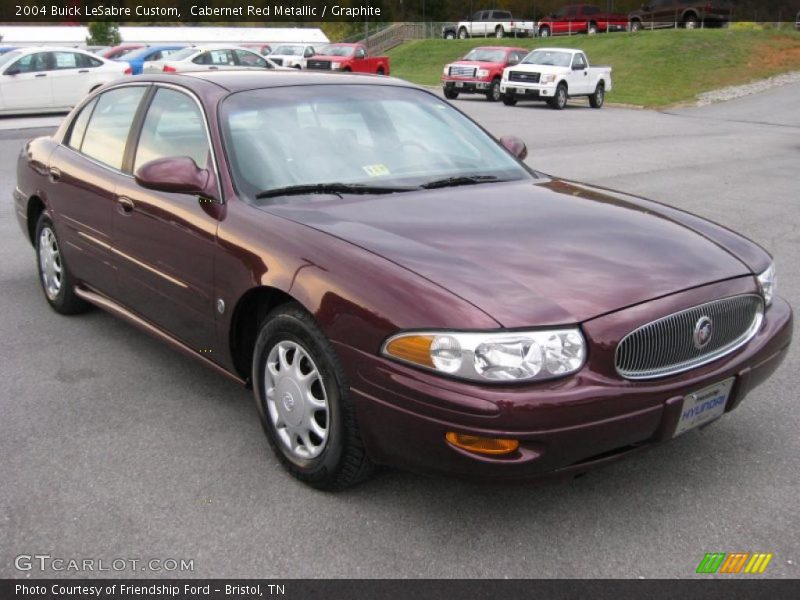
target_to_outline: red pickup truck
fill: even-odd
[[[333,43],[320,48],[317,54],[307,60],[307,69],[316,70],[327,70],[384,75],[390,75],[390,65],[389,58],[385,56],[370,57],[365,45],[358,43]]]
[[[600,32],[617,31],[626,31],[628,26],[628,15],[603,12],[597,5],[584,4],[566,5],[553,14],[540,20],[537,25],[539,37],[547,37],[554,35],[582,33],[593,34]]]
[[[473,94],[485,94],[489,101],[498,101],[503,97],[500,89],[503,71],[506,67],[516,65],[529,53],[528,49],[498,46],[475,47],[462,59],[444,66],[442,78],[443,94],[448,99],[456,99],[460,93]]]

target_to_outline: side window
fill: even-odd
[[[586,62],[582,53],[576,53],[573,59],[573,68],[584,69],[586,68]]]
[[[363,47],[358,47],[355,52],[355,57],[358,58],[365,58],[366,56],[366,52]]]
[[[81,148],[82,153],[100,162],[116,169],[122,169],[124,153],[132,122],[146,88],[140,86],[119,88],[103,93],[99,97],[86,129]]]
[[[268,65],[266,61],[255,53],[243,50],[234,50],[234,53],[238,62],[242,66],[253,67],[268,68]]]
[[[85,106],[74,120],[68,137],[65,141],[66,145],[76,150],[80,151],[84,137],[85,131],[90,117],[97,102],[97,99],[94,99]]]
[[[38,72],[48,70],[48,52],[40,52],[24,56],[14,63],[10,68],[13,69],[18,69],[20,73],[25,73]]]
[[[165,58],[179,51],[181,49],[168,49],[161,51],[159,54],[160,58]]]
[[[212,50],[199,55],[192,62],[197,64],[212,65],[235,65],[232,54],[229,50]]]
[[[158,61],[165,57],[165,53],[164,53],[160,51],[156,51],[149,56],[144,59],[146,61]]]
[[[161,88],[156,93],[148,109],[138,143],[134,163],[134,171],[147,162],[161,158],[186,156],[192,158],[199,167],[204,168],[208,162],[209,145],[203,116],[195,101],[186,94],[171,89]]]
[[[93,68],[98,67],[103,65],[103,62],[97,58],[86,55],[80,54],[79,66],[82,68]]]
[[[71,52],[53,52],[54,60],[54,68],[59,70],[64,69],[74,69],[81,66],[83,55]]]
[[[305,51],[304,52],[304,58],[309,58],[314,56],[315,52],[314,48],[310,47],[306,47]]]
[[[477,21],[481,19],[483,14],[483,12],[481,11],[477,11],[479,12],[474,13],[471,18],[472,21]]]

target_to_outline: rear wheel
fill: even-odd
[[[699,21],[696,15],[690,14],[685,17],[684,21],[684,25],[685,29],[690,30],[695,29],[699,27]]]
[[[74,293],[74,287],[75,283],[64,260],[59,242],[52,221],[46,214],[42,213],[37,224],[36,233],[36,249],[39,278],[46,299],[52,308],[57,312],[64,315],[76,314],[87,311],[90,306]]]
[[[467,39],[469,36],[467,30],[463,27],[459,30],[458,35],[459,39]]]
[[[496,102],[501,100],[502,96],[501,89],[500,84],[501,86],[500,77],[493,79],[489,90],[487,94],[487,99],[491,102]]]
[[[450,100],[456,100],[459,94],[450,88],[444,88],[443,92],[445,97],[446,98]]]
[[[505,34],[504,29],[502,26],[497,26],[495,30],[495,37],[499,39],[504,37]]]
[[[604,103],[604,95],[605,91],[603,82],[599,82],[594,93],[589,97],[590,106],[597,109],[602,107]]]
[[[539,37],[546,38],[550,37],[550,31],[549,27],[545,26],[540,28],[539,33]]]
[[[376,72],[377,75],[382,76],[386,73],[382,67],[379,67]]]
[[[587,33],[590,35],[594,35],[598,32],[598,28],[596,24],[594,23],[590,23],[587,29]]]
[[[503,104],[506,106],[515,106],[517,103],[517,99],[510,95],[503,95],[502,100]]]
[[[344,373],[332,346],[310,316],[298,305],[291,303],[277,308],[267,316],[256,341],[252,371],[257,408],[270,445],[283,466],[296,478],[316,488],[334,490],[351,486],[363,480],[371,473],[373,466],[364,449]]]
[[[558,85],[554,97],[549,100],[548,102],[551,107],[557,110],[563,110],[567,104],[568,94],[566,85],[563,82]]]
[[[637,20],[636,21],[632,21],[630,27],[632,32],[636,32],[640,31],[641,27],[641,22]]]

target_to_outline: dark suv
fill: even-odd
[[[684,0],[647,0],[639,10],[629,13],[630,29],[636,31],[643,29],[681,26],[687,29],[693,29],[702,26],[721,25],[730,22],[732,11],[732,3],[727,0],[711,0],[701,3]]]

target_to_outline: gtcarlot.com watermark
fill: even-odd
[[[151,558],[147,559],[135,558],[115,558],[111,559],[95,558],[55,557],[48,554],[19,554],[14,561],[14,566],[18,571],[85,572],[134,572],[138,571],[161,572],[194,572],[194,560],[178,558]]]

